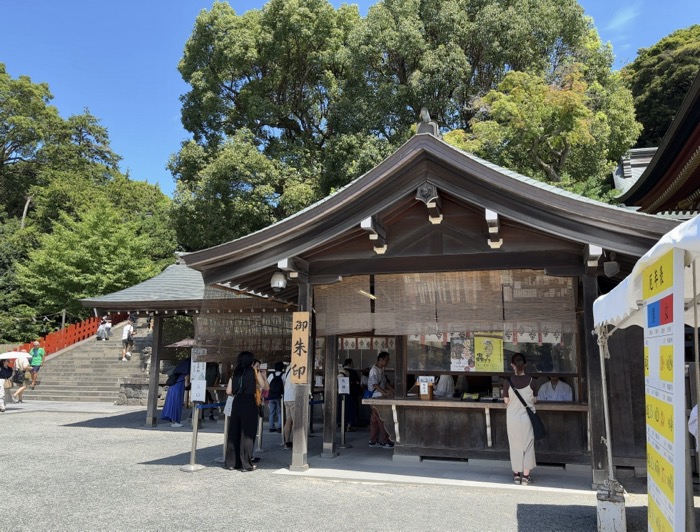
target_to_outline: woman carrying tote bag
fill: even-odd
[[[534,412],[534,404],[537,400],[537,389],[534,379],[525,375],[526,358],[520,353],[516,353],[512,356],[511,363],[515,375],[506,380],[503,393],[504,401],[507,406],[507,431],[510,450],[510,456],[514,482],[518,484],[529,484],[533,483],[530,473],[536,464],[534,445],[535,441],[533,429],[526,407],[531,408]],[[510,394],[511,383],[521,396],[526,406],[513,394]]]

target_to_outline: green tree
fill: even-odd
[[[577,191],[596,196],[604,193],[604,189],[595,186],[590,180],[602,182],[604,176],[620,153],[610,154],[612,126],[608,115],[601,109],[609,104],[599,101],[609,95],[595,81],[592,88],[585,81],[579,65],[574,65],[568,74],[560,77],[560,85],[547,84],[542,77],[520,72],[510,72],[499,86],[477,102],[482,113],[473,119],[471,132],[457,130],[446,135],[445,140],[463,149],[473,152],[487,159],[530,176],[572,188],[578,183]],[[626,100],[628,112],[631,112],[631,97]]]
[[[644,126],[636,146],[643,147],[658,146],[675,116],[700,69],[700,25],[696,24],[684,29],[676,31],[649,48],[639,50],[637,58],[623,69],[623,75],[633,95],[637,118]]]
[[[171,201],[155,186],[130,180],[117,169],[120,158],[111,148],[107,129],[88,110],[63,120],[50,102],[52,98],[47,83],[35,84],[25,75],[13,80],[0,63],[0,336],[7,341],[23,341],[56,326],[54,320],[45,321],[41,318],[67,308],[73,309],[73,318],[85,312],[75,299],[84,296],[76,284],[68,287],[69,281],[86,282],[86,289],[102,286],[107,292],[127,287],[133,279],[141,280],[144,260],[154,273],[173,260],[172,253],[176,247],[175,234],[170,221]],[[102,242],[102,250],[119,248],[126,227],[139,245],[137,261],[112,260],[119,270],[116,274],[108,264],[102,275],[114,281],[103,286],[76,275],[58,283],[61,287],[58,293],[51,285],[29,276],[38,262],[48,267],[49,259],[57,261],[64,257],[74,259],[80,248],[82,236],[71,239],[65,233],[67,221],[87,223],[86,212],[103,222],[93,236]],[[68,271],[79,266],[68,262],[61,271],[55,262],[51,272]],[[91,276],[97,274],[88,255],[84,266]],[[58,248],[46,250],[47,241]],[[100,258],[100,250],[89,250]],[[61,249],[63,244],[77,249]],[[124,251],[131,254],[131,246]]]
[[[307,185],[289,169],[265,156],[256,147],[252,134],[246,130],[241,130],[225,143],[215,156],[209,159],[203,158],[196,163],[193,159],[203,155],[202,150],[194,144],[180,151],[183,156],[170,162],[174,171],[182,167],[183,177],[177,184],[174,201],[173,219],[180,243],[188,250],[208,247],[246,234],[266,226],[275,221],[284,204],[290,211],[308,202],[313,193]],[[197,179],[185,178],[192,166],[198,166]]]
[[[50,234],[42,234],[38,240],[38,247],[29,252],[27,261],[16,265],[17,278],[25,301],[40,314],[56,313],[65,307],[72,316],[86,317],[90,311],[82,307],[78,299],[103,295],[136,284],[158,273],[157,268],[149,258],[149,240],[146,236],[137,234],[134,222],[125,222],[118,211],[104,199],[100,199],[73,217],[61,213]]]
[[[612,50],[602,44],[590,20],[576,0],[433,0],[382,0],[369,9],[366,19],[360,17],[356,7],[333,8],[327,0],[270,0],[263,8],[239,15],[227,4],[217,3],[199,15],[178,68],[191,89],[183,96],[182,120],[193,136],[173,159],[170,169],[178,182],[177,212],[179,237],[187,249],[216,244],[285,216],[342,186],[377,164],[410,136],[412,129],[424,105],[443,131],[458,128],[475,141],[489,127],[476,124],[490,119],[492,142],[481,141],[481,146],[497,160],[510,162],[556,181],[602,176],[612,160],[628,149],[638,133],[627,90],[611,70]],[[283,177],[266,182],[273,192],[264,194],[263,207],[247,208],[245,222],[217,235],[207,230],[208,219],[217,211],[210,199],[221,193],[222,184],[212,187],[212,165],[220,163],[220,152],[232,150],[230,142],[242,130],[249,130],[255,150],[244,150],[258,166],[258,154],[276,162]],[[495,91],[511,72],[520,72],[550,88],[548,97],[565,109],[535,120],[569,122],[568,129],[542,131],[540,145],[524,154],[509,153],[509,145],[500,144],[494,122],[481,107],[489,91]],[[574,71],[583,89],[580,93],[564,90]],[[195,232],[181,222],[189,218],[201,221]],[[259,182],[246,183],[244,196],[260,187]],[[236,172],[233,180],[240,186],[244,172]],[[592,149],[593,157],[582,155]]]
[[[61,124],[57,109],[49,104],[52,96],[46,83],[34,84],[28,76],[21,76],[14,80],[7,72],[4,64],[0,62],[0,197],[8,215],[17,216],[22,214],[29,188],[36,183],[37,176],[36,155],[43,143],[55,128]]]
[[[358,26],[352,40],[357,69],[365,70],[358,96],[363,95],[379,123],[371,124],[381,132],[404,131],[415,123],[421,108],[425,106],[442,127],[447,129],[466,128],[474,114],[472,100],[495,88],[509,71],[517,70],[543,74],[551,71],[580,48],[589,29],[590,21],[584,17],[582,9],[575,0],[510,1],[438,0],[427,2],[416,0],[384,0],[369,9],[365,24]]]

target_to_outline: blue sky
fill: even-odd
[[[85,107],[108,129],[113,149],[123,157],[121,168],[129,171],[132,178],[159,184],[162,191],[172,196],[174,181],[165,166],[170,155],[178,151],[181,141],[189,137],[180,122],[180,97],[188,88],[177,71],[177,65],[198,13],[211,7],[213,1],[197,0],[0,0],[0,60],[13,78],[27,74],[35,82],[47,82],[54,96],[53,103],[64,117],[82,112]],[[593,19],[602,39],[612,43],[618,68],[635,59],[637,48],[650,46],[673,31],[700,22],[700,0],[585,0],[580,3]],[[264,6],[264,0],[229,1],[237,13]],[[358,4],[363,15],[375,1],[349,2]],[[344,2],[332,0],[333,5],[337,6]]]

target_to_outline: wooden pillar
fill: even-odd
[[[395,398],[404,399],[407,393],[406,386],[407,374],[406,376],[407,360],[405,338],[404,336],[395,336],[395,354],[394,359],[395,372],[394,377],[396,382],[393,383],[395,388]]]
[[[336,436],[338,393],[338,376],[337,335],[327,336],[325,346],[324,375],[324,393],[323,416],[324,420],[323,429],[323,446],[322,457],[327,458],[333,458],[339,456],[336,447]]]
[[[156,314],[153,318],[152,346],[149,379],[149,388],[147,408],[146,426],[153,427],[157,426],[157,410],[159,390],[160,363],[162,328],[163,318]]]
[[[594,268],[587,268],[582,280],[583,320],[583,341],[584,345],[589,409],[591,459],[592,471],[592,481],[594,490],[603,485],[608,478],[607,463],[607,451],[603,439],[605,435],[605,417],[603,397],[602,378],[598,344],[596,338],[592,333],[594,329],[593,308],[593,302],[598,294],[596,272]]]
[[[310,320],[312,324],[312,333],[307,352],[307,384],[299,385],[294,385],[295,403],[292,433],[292,443],[293,441],[291,471],[308,471],[308,438],[309,410],[309,400],[313,383],[313,355],[315,340],[315,334],[313,325],[314,319],[312,308],[312,290],[309,282],[299,283],[298,306],[298,311],[311,311]]]

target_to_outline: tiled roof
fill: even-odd
[[[81,303],[86,307],[118,309],[122,306],[132,310],[155,308],[167,308],[171,302],[174,310],[181,307],[184,303],[191,302],[192,308],[199,308],[204,297],[205,286],[200,272],[187,267],[184,263],[178,263],[169,266],[162,272],[154,277],[131,287],[99,297],[82,299]]]

